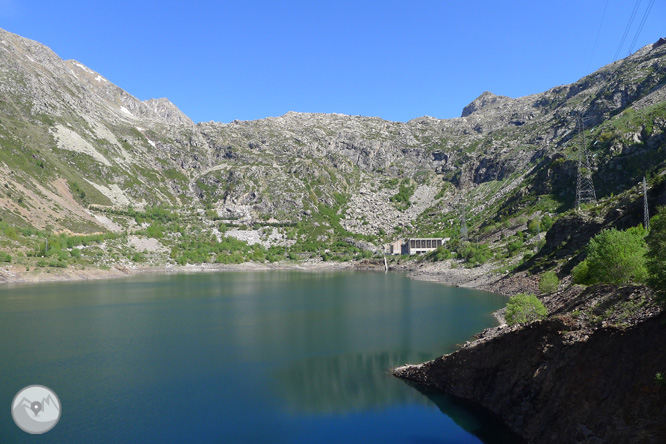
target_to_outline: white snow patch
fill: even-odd
[[[142,133],[150,145],[154,148],[156,148],[156,143],[148,138],[145,134],[144,131],[145,131],[143,128],[139,127],[135,127],[138,131]]]
[[[74,131],[60,124],[53,128],[50,129],[58,148],[70,151],[79,152],[90,156],[99,162],[107,166],[111,166],[111,163],[87,141]]]
[[[122,105],[120,109],[123,113],[127,114],[131,116],[133,116],[133,115],[128,109],[123,106]]]
[[[85,71],[92,72],[90,69],[83,65],[77,62],[74,63],[74,64],[79,67]]]
[[[106,82],[106,78],[105,80],[101,75],[97,75],[97,78],[96,76],[95,80],[100,83],[105,82]]]

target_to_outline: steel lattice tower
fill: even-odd
[[[587,151],[582,118],[579,115],[577,121],[580,146],[579,156],[577,170],[577,177],[576,198],[575,207],[579,210],[582,203],[596,202],[596,195],[591,175],[591,171],[588,152]]]
[[[643,225],[646,231],[650,231],[650,211],[647,204],[647,183],[643,175]]]
[[[462,206],[461,220],[461,224],[460,235],[461,241],[467,242],[468,240],[468,229],[466,221],[466,207],[464,203]]]

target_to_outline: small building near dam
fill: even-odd
[[[416,254],[420,254],[427,253],[436,249],[443,245],[443,238],[411,238],[407,240],[407,254],[411,255]]]
[[[442,238],[410,238],[405,240],[397,240],[389,244],[389,253],[393,255],[410,255],[427,253],[434,250],[443,245],[444,239]]]

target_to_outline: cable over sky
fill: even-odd
[[[76,59],[140,99],[167,97],[196,122],[262,119],[292,111],[375,116],[402,122],[425,115],[441,118],[459,117],[463,107],[485,91],[517,98],[577,80],[619,57],[666,36],[666,2],[601,0],[545,2],[523,1],[498,2],[484,1],[450,2],[427,0],[418,2],[396,1],[195,1],[73,1],[0,0],[0,27],[49,46],[63,59]]]

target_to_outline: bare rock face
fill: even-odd
[[[566,317],[553,318],[518,329],[513,329],[491,340],[480,340],[451,354],[423,364],[398,367],[393,372],[396,376],[476,403],[497,414],[512,429],[531,443],[622,443],[627,442],[666,443],[666,427],[663,422],[666,412],[666,387],[654,376],[666,368],[666,330],[663,325],[666,315],[662,314],[625,329],[610,327],[590,331],[581,328],[576,321]]]
[[[161,118],[167,123],[175,125],[194,125],[194,122],[177,108],[175,105],[166,98],[161,98],[157,99],[150,99],[144,102],[153,113]]]
[[[490,92],[485,91],[476,99],[464,108],[462,112],[461,117],[466,117],[478,111],[480,111],[490,106],[505,103],[511,101],[512,99],[508,97],[504,96],[498,96]]]
[[[194,123],[167,99],[139,100],[76,60],[63,61],[46,46],[0,29],[0,136],[21,155],[43,160],[53,177],[66,177],[82,185],[91,204],[112,206],[124,203],[138,207],[157,204],[206,206],[249,205],[255,219],[280,215],[280,220],[295,222],[306,218],[321,205],[333,206],[337,196],[344,195],[349,203],[341,213],[343,227],[356,234],[391,233],[399,228],[411,230],[419,219],[453,211],[463,197],[477,214],[506,199],[520,188],[522,193],[571,195],[570,179],[576,163],[562,154],[571,148],[576,122],[570,117],[579,113],[595,125],[631,106],[638,110],[660,105],[666,96],[666,45],[649,45],[626,59],[607,66],[573,84],[526,97],[510,98],[485,92],[464,109],[461,118],[444,120],[426,116],[406,122],[390,122],[374,117],[291,112],[281,116],[252,121]],[[666,135],[659,117],[644,128],[632,128],[633,138],[611,140],[611,155],[596,156],[593,167],[616,186],[627,188],[634,181],[633,172],[621,169],[622,157],[655,155],[658,161]],[[412,181],[417,190],[407,212],[390,201],[399,188],[385,184],[393,179]],[[21,162],[10,165],[12,156],[0,158],[16,175],[21,184],[46,180]],[[379,214],[363,214],[364,208],[390,209]],[[41,208],[49,202],[27,202],[27,208]],[[57,220],[69,220],[62,213]],[[27,221],[32,217],[15,215]]]

